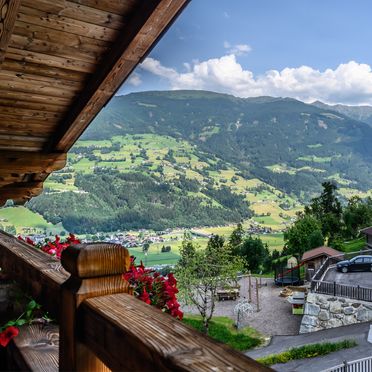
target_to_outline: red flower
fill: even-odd
[[[12,338],[16,337],[19,333],[19,329],[13,326],[9,326],[11,327],[7,327],[4,331],[0,333],[0,345],[4,347],[6,347]]]

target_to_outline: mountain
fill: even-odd
[[[246,175],[258,178],[288,193],[306,197],[319,190],[321,181],[328,177],[341,178],[346,184],[353,184],[357,189],[368,190],[372,185],[371,170],[372,149],[369,142],[372,137],[372,129],[369,125],[351,118],[343,114],[306,104],[293,99],[265,97],[244,99],[222,94],[200,91],[172,91],[170,92],[148,92],[131,94],[114,98],[84,135],[85,139],[106,139],[115,135],[149,133],[171,136],[189,141],[208,153],[215,155],[239,168]]]
[[[357,106],[339,105],[341,104],[333,105],[329,105],[319,101],[316,101],[311,104],[322,109],[331,110],[340,113],[356,120],[364,122],[372,125],[372,106]]]
[[[136,93],[115,97],[97,117],[70,153],[67,168],[49,177],[44,194],[30,202],[28,206],[52,223],[62,222],[66,229],[78,232],[111,231],[128,228],[146,228],[187,227],[233,223],[250,218],[263,225],[276,230],[283,229],[301,208],[301,204],[319,192],[323,181],[332,180],[338,183],[341,196],[346,197],[355,194],[368,197],[372,184],[372,149],[370,145],[372,130],[370,125],[324,107],[318,107],[288,98],[263,97],[243,99],[229,95],[202,91],[163,91]]]

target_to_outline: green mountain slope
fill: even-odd
[[[321,182],[330,178],[339,183],[343,195],[348,196],[357,192],[362,196],[368,195],[371,188],[371,166],[372,150],[368,143],[372,135],[372,128],[367,124],[357,121],[337,112],[305,104],[296,100],[265,97],[242,99],[227,95],[201,91],[173,91],[169,92],[144,92],[114,98],[100,114],[70,153],[67,168],[49,177],[44,194],[29,203],[29,207],[53,223],[62,222],[66,229],[78,232],[113,231],[119,229],[209,226],[233,223],[253,216],[253,221],[276,230],[282,230],[301,207],[300,202],[306,200],[319,191]]]

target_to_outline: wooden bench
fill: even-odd
[[[219,301],[230,300],[236,300],[239,296],[240,298],[240,293],[239,289],[235,288],[230,288],[232,289],[217,290],[217,297]]]

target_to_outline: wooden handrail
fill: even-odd
[[[271,369],[264,366],[240,353],[233,350],[222,344],[216,342],[157,309],[127,294],[117,294],[92,298],[84,301],[79,312],[79,336],[84,343],[99,356],[110,369],[117,371],[251,371],[271,371]]]
[[[64,370],[105,371],[109,369],[116,370],[147,371],[159,370],[166,371],[176,370],[185,371],[224,370],[239,371],[269,371],[269,369],[242,354],[212,340],[159,310],[148,305],[128,294],[130,290],[127,282],[122,279],[121,273],[129,268],[129,252],[123,247],[111,244],[86,244],[67,248],[62,255],[62,267],[59,261],[4,232],[0,232],[0,267],[4,269],[47,310],[59,320],[60,332],[60,346],[59,369]]]
[[[38,302],[42,304],[44,309],[48,311],[52,317],[58,320],[60,319],[60,297],[61,285],[68,279],[69,275],[62,267],[60,261],[45,253],[32,247],[24,242],[19,240],[13,236],[0,230],[0,267],[6,270],[7,274],[21,286],[23,290],[28,293]]]

